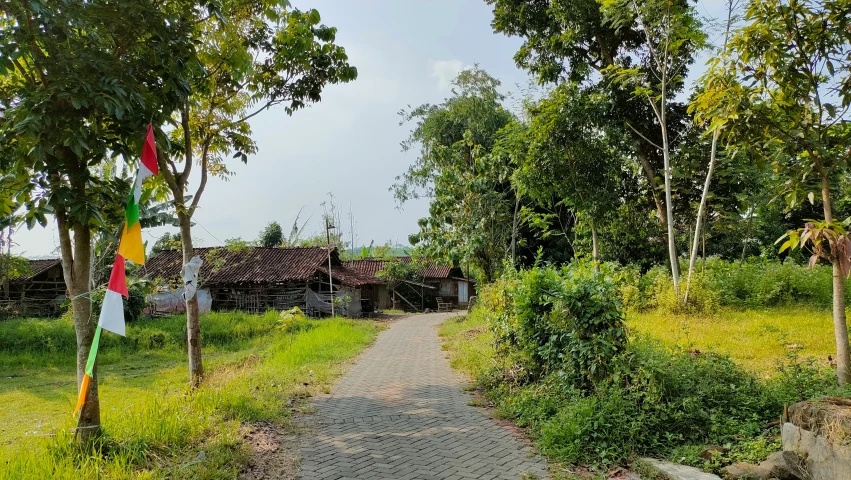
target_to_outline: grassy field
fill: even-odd
[[[776,370],[776,366],[790,353],[796,353],[801,357],[811,357],[821,364],[828,365],[828,356],[835,354],[834,336],[830,310],[803,306],[740,310],[722,310],[710,316],[676,315],[659,311],[631,313],[627,317],[627,322],[634,332],[654,337],[669,345],[704,351],[713,351],[726,354],[748,369],[765,377],[771,376]]]
[[[64,320],[14,320],[0,323],[0,405],[0,478],[234,478],[249,454],[241,439],[248,423],[264,420],[283,422],[290,414],[294,400],[328,388],[345,363],[373,341],[380,327],[375,322],[338,319],[294,322],[284,331],[278,328],[278,316],[274,312],[264,315],[224,313],[202,316],[206,378],[203,387],[195,392],[188,392],[186,358],[183,348],[183,317],[169,317],[129,324],[126,339],[105,332],[99,356],[101,415],[105,434],[99,446],[84,454],[70,447],[70,431],[74,424],[72,412],[76,396],[73,325]]]

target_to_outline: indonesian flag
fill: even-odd
[[[141,156],[141,161],[137,174],[134,187],[128,199],[125,215],[126,219],[118,250],[118,254],[138,265],[145,264],[145,255],[141,232],[139,203],[142,191],[142,184],[145,179],[158,173],[156,147],[151,124],[149,125]]]
[[[130,194],[126,210],[126,221],[103,301],[98,324],[91,345],[84,375],[80,387],[78,400],[75,410],[76,414],[83,407],[92,377],[101,334],[104,329],[123,336],[126,334],[125,327],[123,297],[129,297],[125,271],[125,259],[138,264],[144,264],[145,258],[141,232],[139,205],[143,181],[148,177],[158,174],[158,168],[155,142],[151,125],[149,124],[141,156],[141,160],[133,190]]]
[[[122,297],[129,297],[126,281],[125,270],[125,259],[119,253],[116,257],[110,277],[106,293],[102,305],[98,326],[125,337],[124,307]]]

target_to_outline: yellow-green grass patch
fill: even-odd
[[[656,338],[671,346],[726,354],[748,369],[765,377],[771,377],[776,371],[777,364],[792,352],[802,357],[810,357],[825,365],[829,362],[828,357],[836,354],[832,318],[829,310],[803,306],[742,310],[724,309],[708,316],[672,314],[661,311],[633,312],[628,314],[627,323],[634,332]]]

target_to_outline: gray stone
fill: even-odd
[[[653,469],[667,476],[672,480],[720,480],[720,477],[710,473],[704,472],[696,468],[672,463],[666,461],[649,458],[642,458],[641,462]]]
[[[816,434],[809,430],[801,428],[792,423],[788,422],[782,425],[782,442],[784,451],[788,451],[796,453],[805,459],[805,467],[809,476],[808,480],[846,480],[851,479],[851,446],[831,444],[824,436]]]
[[[721,469],[722,476],[726,480],[767,480],[769,477],[762,472],[757,465],[744,462],[737,462]]]
[[[733,464],[722,469],[722,476],[728,480],[802,480],[807,477],[802,473],[799,464],[799,458],[792,452],[781,452],[774,452],[764,461],[757,465],[741,462]]]

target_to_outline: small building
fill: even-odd
[[[405,282],[404,286],[397,289],[396,296],[396,308],[419,310],[427,308],[436,309],[438,296],[444,301],[452,304],[457,307],[466,307],[473,292],[474,281],[464,276],[461,268],[431,263],[419,271],[417,281]],[[368,277],[371,282],[361,287],[361,294],[363,299],[372,300],[379,309],[393,308],[393,294],[385,283],[377,277],[376,273],[384,269],[387,262],[395,261],[412,262],[411,257],[404,256],[391,259],[377,259],[371,258],[343,262],[346,267]]]
[[[27,275],[11,279],[8,283],[8,289],[0,288],[0,310],[10,316],[46,317],[55,316],[61,313],[61,307],[67,297],[67,290],[63,274],[61,263],[59,259],[40,259],[38,260],[29,260],[29,271]]]
[[[280,248],[250,247],[242,248],[209,247],[195,249],[195,254],[203,260],[198,281],[199,290],[208,290],[212,299],[212,310],[240,310],[252,312],[263,312],[270,309],[285,310],[297,306],[311,316],[331,313],[331,291],[335,299],[335,313],[355,317],[360,316],[360,288],[369,282],[370,278],[344,267],[336,248],[330,249],[331,271],[331,283],[328,274],[329,249],[325,247],[302,247]],[[172,288],[181,287],[182,251],[170,250],[155,255],[142,267],[144,276],[153,279],[158,278],[168,281]]]

